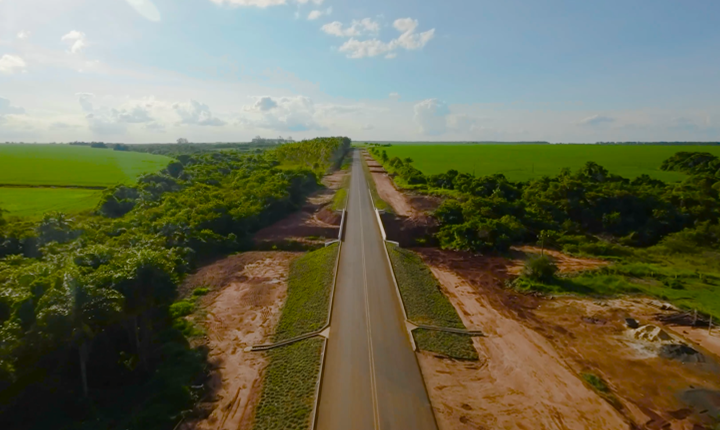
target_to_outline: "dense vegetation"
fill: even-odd
[[[145,429],[173,427],[183,409],[191,405],[199,394],[195,388],[204,368],[202,351],[190,349],[183,333],[193,335],[193,329],[180,321],[185,305],[170,307],[177,298],[177,284],[197,263],[212,257],[249,248],[252,233],[299,208],[307,194],[318,186],[318,177],[349,149],[348,142],[339,138],[294,143],[286,150],[300,150],[317,158],[311,169],[286,165],[273,151],[255,155],[243,155],[229,151],[181,157],[160,173],[145,175],[135,186],[119,185],[107,191],[98,207],[98,215],[75,219],[60,213],[47,213],[40,221],[0,220],[0,417],[3,429],[69,428]]]
[[[662,168],[688,173],[682,182],[668,183],[642,175],[631,180],[615,175],[596,163],[590,162],[575,172],[565,169],[557,176],[534,179],[527,182],[510,182],[502,174],[478,177],[452,170],[442,174],[427,176],[412,166],[412,160],[388,159],[380,148],[371,150],[395,177],[397,183],[447,197],[434,214],[441,224],[437,237],[441,247],[478,252],[506,252],[513,244],[534,243],[574,254],[599,256],[617,260],[612,269],[548,282],[547,276],[526,280],[517,286],[556,293],[561,292],[601,295],[643,292],[720,318],[720,254],[717,250],[720,243],[720,180],[717,157],[706,153],[678,153],[662,163]]]
[[[408,319],[413,323],[438,327],[466,329],[455,309],[441,290],[438,282],[419,256],[411,251],[388,243],[386,244]],[[477,360],[477,355],[470,336],[431,330],[417,329],[413,332],[418,348],[446,355],[453,358]]]
[[[389,147],[377,148],[385,151],[389,159],[396,157],[401,159],[410,158],[414,160],[414,166],[427,175],[444,173],[451,169],[464,173],[480,176],[503,174],[509,181],[526,181],[544,176],[557,176],[563,168],[581,169],[588,160],[603,166],[615,174],[625,177],[631,180],[644,174],[666,182],[682,181],[686,175],[679,171],[663,170],[659,168],[663,161],[679,151],[692,152],[706,152],[720,157],[720,144],[699,146],[683,145],[579,145],[558,144],[554,145],[530,144],[470,144],[416,145],[394,144]]]

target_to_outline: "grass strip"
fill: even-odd
[[[419,256],[410,250],[403,249],[394,244],[386,243],[408,318],[414,323],[462,329],[466,328],[452,305],[440,289],[438,282]],[[417,346],[421,349],[461,359],[474,360],[479,359],[469,336],[452,333],[440,332],[432,330],[416,329],[413,333]]]
[[[381,199],[377,190],[375,182],[367,164],[363,156],[361,162],[367,181],[368,187],[373,198],[374,205],[378,210],[382,210],[390,213],[394,213],[394,211],[390,205],[382,199]]]
[[[346,188],[340,188],[335,194],[333,201],[332,210],[340,211],[346,208],[347,195],[348,195]]]
[[[387,247],[408,317],[414,323],[462,329],[465,327],[455,309],[440,289],[438,282],[419,256],[410,250],[404,249],[387,242]]]
[[[325,324],[329,310],[330,294],[333,286],[334,270],[338,253],[339,244],[335,244],[308,253],[292,262],[289,274],[287,299],[280,318],[274,338],[275,343],[318,330]]]
[[[455,359],[477,361],[479,358],[477,352],[473,346],[471,337],[466,335],[419,328],[412,331],[416,344],[424,350],[431,352],[442,354]]]
[[[324,340],[317,338],[313,338],[268,351],[269,363],[266,372],[262,391],[255,415],[253,430],[307,430],[312,425],[310,421],[314,403],[316,386],[320,374],[321,356]]]

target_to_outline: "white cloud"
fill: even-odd
[[[26,67],[26,63],[22,58],[13,55],[5,54],[0,59],[0,73],[12,74],[18,72],[23,71]]]
[[[616,120],[611,117],[598,115],[594,115],[589,117],[585,118],[578,123],[581,125],[587,125],[592,126],[605,124],[614,122]]]
[[[180,124],[206,126],[222,126],[226,125],[226,122],[218,118],[214,117],[208,106],[195,100],[191,100],[187,103],[177,103],[172,106],[175,111],[181,118]]]
[[[76,96],[78,97],[78,101],[82,108],[85,112],[93,112],[93,105],[91,101],[94,97],[94,94],[90,93],[77,93]]]
[[[374,129],[374,126],[371,124],[366,124],[360,127],[362,128],[360,129],[365,130],[370,130]]]
[[[321,17],[326,15],[330,15],[332,13],[332,9],[333,8],[329,7],[325,10],[314,10],[309,13],[307,19],[310,20],[315,20]]]
[[[410,18],[397,19],[393,24],[393,27],[402,33],[399,37],[388,42],[384,42],[378,39],[358,40],[353,37],[344,43],[338,50],[345,53],[348,58],[359,58],[372,57],[384,54],[386,59],[394,59],[397,55],[396,50],[400,48],[408,50],[415,50],[423,48],[434,36],[435,28],[421,33],[415,33],[418,25],[418,21]],[[344,31],[340,22],[335,22],[322,27],[326,33],[341,36],[356,36],[356,34],[348,34],[348,30],[352,29],[352,26]],[[327,29],[324,27],[333,25]],[[327,31],[332,29],[333,33]]]
[[[85,33],[74,30],[62,36],[61,40],[70,46],[69,51],[74,54],[81,52],[87,45],[86,37]]]
[[[17,33],[17,38],[21,40],[23,40],[29,38],[30,34],[30,32],[26,31],[21,31]]]
[[[394,99],[399,99],[401,97],[399,93],[395,92],[391,92],[389,95],[389,98]]]
[[[254,105],[250,107],[246,107],[245,110],[248,111],[266,112],[278,106],[277,102],[268,96],[263,96],[258,98]]]
[[[449,110],[446,104],[436,99],[426,99],[414,105],[414,120],[420,127],[421,133],[428,135],[437,135],[445,133],[447,129],[447,118]]]
[[[11,114],[24,114],[25,110],[21,107],[15,106],[11,104],[10,100],[0,97],[0,116]]]
[[[149,0],[126,0],[129,5],[134,9],[142,16],[147,19],[151,21],[156,22],[160,21],[161,17],[160,13],[156,6]]]
[[[246,117],[241,118],[240,122],[262,128],[277,131],[299,131],[320,130],[324,128],[317,122],[316,117],[319,113],[315,105],[311,99],[305,96],[285,97],[274,98],[265,96],[260,98],[251,106],[246,106],[243,110],[251,114]]]
[[[380,24],[370,18],[365,18],[361,20],[353,20],[350,26],[344,27],[342,23],[338,21],[336,21],[326,24],[321,27],[322,31],[330,35],[341,37],[348,37],[359,36],[363,34],[375,34],[379,32],[380,28]]]

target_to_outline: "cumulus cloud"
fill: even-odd
[[[7,54],[4,54],[0,59],[0,73],[11,74],[19,72],[24,71],[26,67],[26,63],[21,57]]]
[[[330,7],[324,10],[314,10],[309,13],[307,19],[310,20],[315,20],[321,17],[326,15],[330,15],[332,12],[332,8]]]
[[[26,31],[21,31],[17,33],[17,38],[21,40],[23,40],[29,38],[30,34],[30,32]]]
[[[437,135],[445,133],[447,129],[447,117],[449,113],[449,109],[445,103],[436,99],[426,99],[414,105],[414,121],[420,126],[420,130],[423,134],[432,135]]]
[[[96,107],[93,102],[95,95],[91,93],[77,93],[76,96],[81,107],[85,114],[89,129],[97,134],[108,135],[117,135],[124,134],[129,124],[149,124],[156,121],[150,111],[153,106],[152,100],[136,100],[128,101],[116,108],[100,107]]]
[[[214,117],[208,106],[195,100],[191,100],[187,103],[176,103],[172,106],[175,111],[181,118],[180,124],[206,126],[222,126],[226,125],[226,122],[218,118]]]
[[[579,124],[582,125],[595,126],[614,122],[616,120],[611,117],[598,115],[595,115],[582,119]]]
[[[0,97],[0,116],[11,114],[24,114],[25,110],[21,107],[15,106],[11,104],[10,100]]]
[[[94,94],[90,93],[76,93],[80,105],[85,112],[93,112],[93,105],[91,101],[94,97]]]
[[[321,27],[321,30],[327,34],[340,37],[348,37],[359,36],[365,34],[377,34],[380,29],[380,24],[370,18],[365,18],[361,20],[353,20],[351,24],[346,27],[341,22],[336,21],[326,24]]]
[[[69,52],[75,54],[80,52],[87,46],[87,42],[85,33],[75,30],[73,30],[66,34],[61,38],[61,41],[66,43],[69,47]]]
[[[142,16],[147,19],[151,21],[156,22],[160,21],[161,16],[159,11],[152,1],[148,0],[126,0],[129,5],[137,12]]]
[[[411,18],[402,18],[394,21],[393,27],[402,34],[398,37],[388,42],[384,42],[378,39],[374,39],[360,40],[355,38],[356,34],[349,34],[346,28],[344,32],[341,25],[338,27],[339,22],[329,24],[335,26],[331,29],[337,33],[331,33],[323,28],[326,33],[341,36],[352,37],[342,45],[338,50],[345,53],[347,57],[355,59],[383,55],[388,59],[396,58],[398,49],[413,50],[422,49],[428,42],[434,38],[435,29],[417,33],[418,21]]]
[[[255,103],[251,106],[246,106],[243,110],[250,114],[246,117],[242,118],[240,122],[244,124],[249,124],[258,127],[278,131],[297,131],[320,130],[324,128],[316,121],[316,117],[319,112],[314,103],[310,98],[303,96],[274,98],[265,96],[257,99]]]
[[[398,99],[400,98],[400,94],[396,92],[392,92],[389,94],[389,98],[394,99]]]
[[[246,111],[252,111],[265,112],[277,107],[278,106],[277,102],[268,96],[263,96],[258,98],[254,105],[245,108]]]

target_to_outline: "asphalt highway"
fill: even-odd
[[[321,387],[317,421],[318,430],[437,430],[431,407],[417,362],[405,328],[401,306],[395,290],[381,235],[370,198],[360,159],[360,153],[355,151],[346,217],[346,233],[340,256],[323,380]]]

